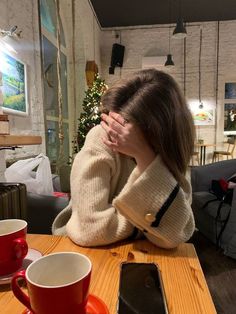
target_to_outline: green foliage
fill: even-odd
[[[20,71],[19,73],[18,71],[19,77],[19,79],[14,78],[14,77],[7,74],[3,74],[3,78],[4,82],[10,86],[17,88],[19,90],[23,90],[24,88],[24,72]]]
[[[25,76],[24,72],[24,68],[23,64],[20,63],[16,61],[15,66],[15,67],[17,70],[19,76],[19,80],[22,82],[24,82],[24,76]]]
[[[78,126],[77,139],[78,149],[80,150],[84,144],[84,143],[86,136],[90,129],[100,123],[101,119],[100,118],[100,103],[102,95],[103,95],[107,88],[105,81],[100,78],[99,74],[96,76],[92,86],[86,91],[85,92],[85,97],[83,101],[83,111],[80,115],[79,119],[78,120]]]
[[[3,98],[4,107],[8,108],[25,112],[26,108],[25,107],[25,95],[23,94],[19,94],[17,95],[13,95],[6,97]]]

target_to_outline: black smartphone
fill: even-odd
[[[157,265],[153,263],[121,263],[120,280],[119,288],[118,305],[118,309],[117,313],[120,314],[168,314],[168,310],[165,295],[160,271]]]

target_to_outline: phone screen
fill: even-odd
[[[152,263],[122,263],[121,265],[120,284],[119,289],[118,310],[118,314],[167,314],[168,312],[161,276],[161,274],[156,264]]]

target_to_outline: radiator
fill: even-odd
[[[27,220],[27,194],[26,185],[21,183],[0,182],[0,219],[20,219]]]

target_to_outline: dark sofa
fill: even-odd
[[[47,196],[30,193],[27,193],[27,211],[28,233],[47,234],[51,234],[51,227],[54,219],[61,210],[66,207],[70,200],[66,197]]]
[[[226,204],[222,205],[220,220],[216,223],[217,212],[219,205],[219,201],[210,202],[205,208],[203,208],[206,203],[216,197],[209,192],[211,185],[211,181],[214,179],[218,180],[222,178],[226,180],[231,176],[236,173],[236,159],[231,160],[226,160],[202,166],[195,166],[191,167],[192,195],[192,207],[194,214],[197,229],[215,244],[216,242],[216,236],[220,231],[228,214],[229,214],[229,219],[221,238],[220,245],[225,255],[236,258],[236,188],[234,189],[233,196],[232,205]]]
[[[70,188],[70,177],[71,165],[64,164],[60,167],[59,171],[59,175],[52,174],[52,179],[54,192],[63,192],[68,195],[58,197],[58,196],[41,195],[28,192],[25,189],[20,198],[23,205],[23,210],[18,206],[10,216],[7,213],[7,216],[1,219],[18,218],[23,219],[27,221],[28,225],[28,233],[51,234],[51,227],[54,220],[58,213],[67,206],[69,202]],[[9,166],[18,160],[14,160],[12,161],[7,161],[7,166]],[[2,210],[1,205],[1,197],[0,200],[0,211]],[[6,181],[2,183],[7,184]]]
[[[69,173],[63,177],[66,178],[67,182],[62,184],[59,175],[52,175],[52,177],[54,192],[66,192],[68,196],[62,196],[58,197],[54,196],[48,196],[31,193],[27,192],[27,215],[28,229],[28,233],[51,234],[51,227],[54,220],[58,213],[69,204],[69,193],[70,189],[69,182],[68,177],[69,179]]]

